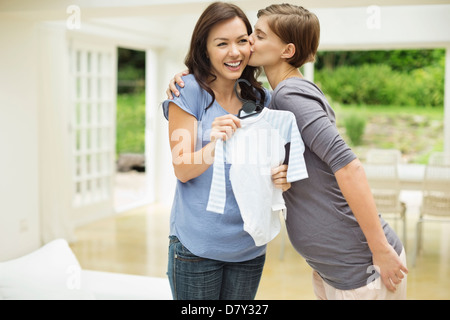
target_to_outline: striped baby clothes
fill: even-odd
[[[290,112],[264,108],[260,114],[241,120],[241,126],[230,139],[224,142],[220,140],[216,141],[214,163],[212,180],[207,211],[223,214],[224,210],[226,197],[225,162],[231,164],[230,171],[230,179],[232,188],[244,222],[244,228],[253,238],[257,247],[269,242],[279,233],[281,226],[279,218],[279,211],[283,210],[286,215],[286,209],[281,190],[274,187],[272,180],[271,169],[282,164],[285,158],[285,145],[290,142],[289,164],[287,174],[287,181],[292,182],[304,179],[308,177],[305,161],[303,156],[304,146],[296,122],[295,116]]]

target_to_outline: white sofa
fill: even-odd
[[[47,244],[35,251],[20,258],[0,263],[0,300],[107,300],[168,300],[172,299],[170,287],[167,278],[160,278],[87,270],[83,270],[68,244],[66,240],[58,239]]]

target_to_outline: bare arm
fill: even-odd
[[[404,276],[402,272],[408,273],[408,269],[402,263],[398,255],[389,243],[386,238],[379,219],[375,203],[362,165],[358,159],[355,159],[346,166],[336,172],[335,175],[341,190],[352,210],[368,242],[368,244],[373,255],[373,263],[380,268],[380,274],[383,282],[389,290],[395,291],[394,284],[399,284],[401,280]]]
[[[211,137],[211,142],[196,152],[197,128],[197,119],[193,116],[183,110],[173,103],[169,103],[169,129],[170,145],[172,153],[172,160],[176,177],[182,182],[186,182],[199,176],[207,170],[214,160],[214,155],[215,141],[219,138],[225,141],[230,138],[240,125],[240,120],[236,117],[232,115],[226,115],[215,119],[212,124]]]

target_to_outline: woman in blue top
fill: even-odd
[[[250,56],[249,36],[253,31],[245,14],[236,6],[226,3],[213,3],[203,13],[199,19],[193,33],[190,49],[185,62],[191,74],[184,78],[186,85],[181,96],[173,100],[166,100],[163,104],[164,115],[169,121],[169,132],[173,163],[175,174],[178,179],[171,216],[171,223],[168,274],[174,299],[254,299],[263,269],[266,246],[256,246],[252,238],[243,228],[243,221],[230,184],[227,185],[225,210],[223,215],[212,213],[206,210],[212,177],[215,141],[219,138],[225,140],[231,137],[236,129],[240,127],[240,120],[235,116],[242,107],[242,103],[234,93],[235,81],[240,78],[248,80],[254,89],[247,86],[241,87],[241,96],[246,99],[257,100],[267,105],[269,96],[256,80],[257,68],[247,66]],[[229,165],[226,165],[226,176],[229,176]]]

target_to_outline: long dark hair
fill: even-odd
[[[188,68],[190,73],[194,75],[200,86],[210,94],[213,98],[207,109],[214,103],[215,95],[213,91],[209,86],[211,82],[215,81],[217,77],[213,74],[211,64],[207,56],[207,40],[210,31],[217,23],[238,17],[243,21],[247,29],[248,35],[252,34],[252,27],[245,13],[237,6],[229,3],[219,2],[214,2],[206,8],[198,20],[193,32],[189,51],[185,59],[185,64]],[[246,66],[240,78],[248,80],[253,87],[241,86],[241,97],[245,99],[255,101],[260,100],[262,105],[265,99],[265,93],[261,84],[256,79],[261,72],[260,68],[250,66]],[[259,94],[259,97],[257,94],[252,88],[256,89]],[[210,81],[211,77],[214,80]]]

